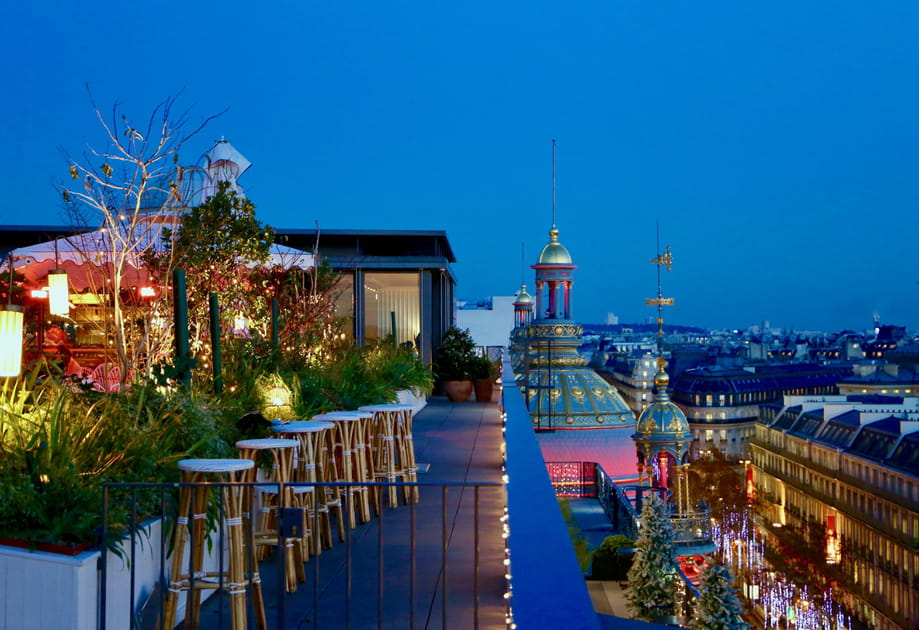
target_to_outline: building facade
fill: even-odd
[[[764,527],[772,537],[793,536],[798,546],[822,550],[811,566],[834,585],[837,596],[857,618],[876,630],[919,628],[919,398],[868,396],[785,396],[783,401],[762,406],[751,451],[757,496],[765,505]]]
[[[833,368],[808,364],[752,366],[748,368],[695,368],[684,371],[674,380],[671,397],[683,410],[687,417],[693,435],[692,456],[696,458],[710,451],[718,451],[729,459],[746,459],[749,455],[748,445],[755,432],[755,427],[760,405],[780,399],[784,395],[819,394],[831,394],[836,392],[836,384],[842,376],[851,372],[851,367]]]

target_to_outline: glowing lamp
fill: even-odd
[[[150,298],[155,296],[155,288],[148,286],[143,286],[145,287],[140,287],[139,292],[140,297]]]
[[[270,389],[267,396],[271,406],[279,407],[282,406],[290,405],[290,393],[286,387],[277,386]]]
[[[32,289],[30,292],[30,296],[35,299],[45,299],[48,297],[48,293],[46,289]]]
[[[248,320],[246,316],[238,313],[234,318],[233,330],[233,334],[239,337],[248,337],[249,333]]]
[[[0,311],[0,376],[7,377],[18,377],[21,371],[23,338],[23,308],[18,305],[6,304]]]
[[[68,277],[65,269],[56,269],[48,273],[48,284],[49,312],[53,315],[64,317],[69,317],[69,298]]]

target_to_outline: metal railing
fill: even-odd
[[[614,529],[634,540],[638,534],[639,513],[638,508],[643,494],[662,490],[643,486],[621,486],[613,482],[605,472],[601,465],[591,462],[546,462],[547,468],[557,496],[597,498]],[[712,542],[710,514],[706,511],[696,511],[681,515],[672,515],[670,519],[674,534],[674,543],[681,547],[702,542]]]
[[[343,512],[347,522],[349,491],[376,492],[391,487],[418,487],[421,501],[387,509],[381,496],[379,514],[351,530],[345,522],[345,540],[323,549],[318,535],[313,535],[305,581],[291,594],[286,590],[287,555],[274,550],[271,557],[255,566],[248,564],[245,585],[249,628],[256,628],[252,581],[260,582],[270,630],[329,628],[493,628],[499,618],[502,625],[508,612],[504,591],[497,592],[495,578],[504,578],[503,555],[491,553],[504,546],[500,518],[506,504],[505,486],[499,482],[418,483],[360,483],[308,484],[319,497],[323,488],[337,486],[342,490]],[[164,616],[178,494],[181,487],[200,486],[212,489],[208,513],[208,561],[218,575],[212,597],[202,605],[201,628],[231,628],[231,620],[224,573],[228,563],[227,534],[222,492],[215,491],[228,486],[276,488],[276,483],[111,483],[104,487],[102,544],[98,625],[99,630],[161,630]],[[313,533],[320,532],[319,510],[308,514],[301,508],[283,504],[278,505],[277,541],[295,538],[295,527],[310,528]],[[258,514],[257,492],[248,492],[248,514]],[[116,530],[111,522],[137,523],[143,513],[149,515],[142,525]],[[245,545],[255,545],[252,524],[245,533]],[[205,577],[190,575],[191,586]],[[284,485],[296,488],[307,484],[292,483]]]

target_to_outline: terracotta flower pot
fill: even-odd
[[[465,380],[461,381],[444,381],[443,384],[448,399],[452,402],[464,402],[468,400],[473,390],[473,383],[469,380]]]
[[[487,378],[485,379],[476,379],[474,383],[475,399],[479,402],[491,402],[494,385],[493,381]]]

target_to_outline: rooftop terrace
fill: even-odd
[[[347,540],[311,559],[306,568],[306,580],[295,593],[285,594],[279,559],[268,559],[260,567],[268,624],[271,629],[343,628],[442,629],[497,628],[591,630],[655,627],[628,619],[596,614],[519,391],[509,382],[505,383],[504,409],[493,403],[452,404],[435,397],[415,418],[413,431],[421,494],[420,503],[384,509],[381,516],[348,532]],[[202,618],[203,628],[231,628],[226,595],[220,595],[207,601]],[[146,604],[143,628],[157,628],[159,603],[155,598]],[[620,606],[605,605],[603,612],[625,614]],[[127,602],[110,602],[109,606],[124,606]]]

